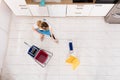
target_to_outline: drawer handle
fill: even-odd
[[[78,7],[75,9],[84,9],[79,7]]]
[[[85,5],[77,5],[77,7],[83,7]]]
[[[21,6],[27,6],[25,5],[19,5],[19,6],[23,7]]]
[[[97,7],[101,7],[103,5],[94,5]]]
[[[83,14],[80,12],[75,12],[75,14]]]
[[[27,8],[20,8],[23,9],[29,9]]]

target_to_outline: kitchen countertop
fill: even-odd
[[[61,2],[46,2],[46,4],[94,4],[95,1],[92,2],[94,3],[73,3],[73,0],[61,0]],[[38,2],[33,2],[33,0],[26,0],[26,3],[30,5],[36,4],[36,5],[40,3]]]

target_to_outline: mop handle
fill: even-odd
[[[26,42],[23,43],[27,45],[27,46],[32,47]]]
[[[48,20],[44,18],[43,21],[49,23],[47,24],[51,27],[53,27],[53,26]],[[51,36],[55,39],[56,39],[55,34],[51,33]],[[53,31],[53,30],[52,29],[52,31]]]

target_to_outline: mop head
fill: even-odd
[[[66,63],[68,63],[72,65],[72,69],[74,70],[79,66],[80,62],[78,58],[72,55],[70,55],[66,61]]]

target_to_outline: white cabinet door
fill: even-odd
[[[93,6],[94,5],[67,5],[67,16],[89,16],[89,14]]]
[[[29,5],[30,10],[33,16],[49,16],[48,13],[48,8],[46,6],[44,7],[37,5]]]
[[[12,11],[13,11],[14,14],[18,16],[31,16],[31,14],[25,1],[26,0],[4,0]]]
[[[65,17],[66,15],[66,5],[48,5],[49,15],[51,17]]]
[[[94,3],[93,8],[91,11],[90,16],[106,16],[109,11],[113,6],[115,4],[95,4]]]

